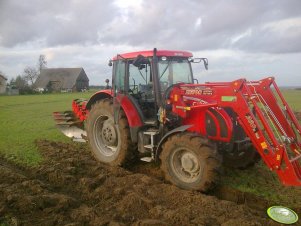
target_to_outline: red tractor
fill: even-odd
[[[109,62],[109,66],[113,66],[112,81],[112,88],[97,92],[88,100],[77,99],[73,101],[72,112],[55,112],[54,117],[61,130],[68,136],[79,141],[88,140],[93,154],[97,160],[112,166],[124,166],[139,157],[144,161],[160,161],[162,169],[167,180],[184,189],[206,191],[216,182],[221,164],[237,168],[245,168],[252,165],[261,157],[270,170],[275,171],[284,185],[301,186],[301,169],[300,165],[301,155],[301,128],[294,114],[288,105],[275,82],[273,76],[257,81],[249,81],[241,79],[230,82],[221,82],[198,84],[197,80],[193,78],[191,64],[203,62],[207,70],[208,64],[207,58],[193,58],[191,52],[159,50],[154,49],[150,51],[133,52],[117,55]]]

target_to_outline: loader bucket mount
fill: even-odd
[[[282,94],[273,77],[268,78],[255,82],[247,82],[245,88],[245,92],[249,97],[250,104],[253,105],[255,116],[259,123],[259,128],[262,132],[265,138],[265,140],[258,145],[262,151],[260,153],[264,160],[271,170],[275,170],[278,176],[284,185],[301,186],[301,127],[295,115]],[[256,140],[258,137],[254,136]]]
[[[280,180],[284,185],[297,186],[301,186],[301,127],[295,115],[282,94],[273,77],[269,77],[258,81],[248,81],[244,79],[237,80],[233,82],[219,83],[206,83],[206,86],[215,90],[215,99],[218,100],[218,105],[222,107],[231,107],[238,115],[238,121],[252,142],[254,146],[259,153],[269,169],[277,173]],[[225,101],[224,96],[233,98]]]

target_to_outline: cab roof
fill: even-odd
[[[172,56],[177,57],[184,57],[186,58],[191,57],[193,56],[191,52],[184,51],[166,50],[157,50],[157,56],[161,56],[172,57]],[[153,50],[145,50],[147,51],[142,51],[132,52],[120,54],[114,57],[113,60],[117,60],[118,58],[119,55],[121,57],[119,58],[132,59],[138,56],[139,55],[141,55],[145,57],[152,57],[154,52]]]

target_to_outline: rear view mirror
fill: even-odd
[[[204,63],[205,69],[208,70],[208,59],[206,58],[202,58],[202,59]]]
[[[208,70],[208,59],[206,58],[192,58],[188,60],[192,63],[201,63],[199,62],[203,61],[205,69]]]

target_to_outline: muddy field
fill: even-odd
[[[160,179],[160,170],[152,172],[150,176],[136,168],[131,171],[120,168],[111,168],[96,162],[91,156],[85,145],[58,143],[45,140],[36,142],[38,147],[45,159],[42,164],[34,168],[27,168],[10,163],[1,158],[0,163],[0,225],[108,225],[112,226],[123,225],[181,225],[236,226],[279,225],[266,217],[265,211],[223,200],[196,192],[185,191],[166,183]]]

